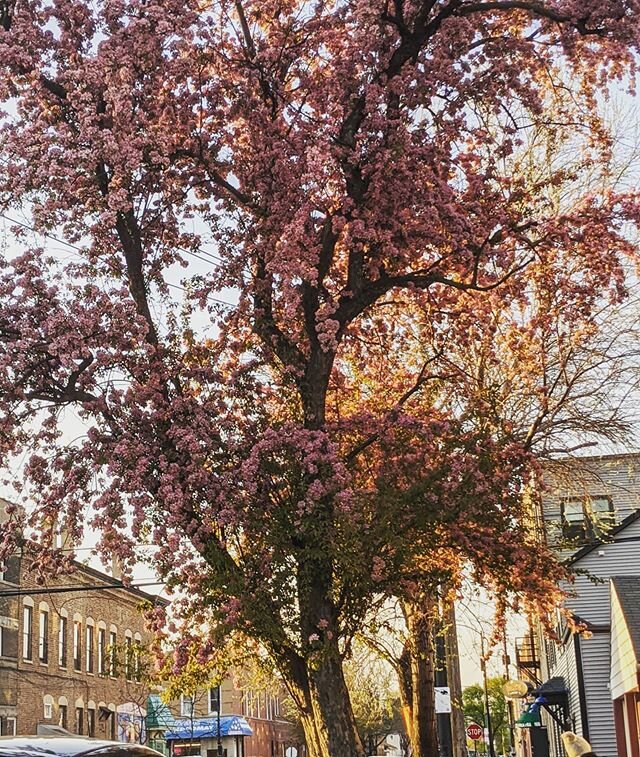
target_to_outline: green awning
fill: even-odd
[[[168,706],[163,702],[158,694],[153,694],[148,697],[147,704],[147,714],[146,723],[148,731],[166,731],[173,727],[175,719]]]
[[[542,725],[540,715],[540,707],[534,704],[522,713],[515,723],[515,727],[528,728]]]

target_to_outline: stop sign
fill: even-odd
[[[473,741],[477,741],[482,739],[484,734],[484,730],[481,726],[476,723],[472,723],[467,726],[466,731],[467,737]]]

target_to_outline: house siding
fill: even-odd
[[[630,455],[574,460],[546,465],[544,473],[544,488],[541,500],[544,533],[550,546],[556,547],[562,557],[569,557],[576,549],[562,548],[561,505],[562,501],[568,498],[578,498],[586,495],[610,497],[613,503],[615,524],[620,523],[626,517],[640,508],[640,455]]]
[[[560,677],[564,679],[568,690],[568,716],[574,730],[577,734],[584,735],[580,702],[578,671],[575,658],[576,652],[574,641],[571,637],[565,643],[556,644],[555,663],[551,664],[546,660],[542,670],[542,679],[546,681],[554,677]],[[557,730],[551,718],[543,712],[543,717],[548,729],[550,745],[550,750],[552,757],[565,757],[563,748],[556,732]]]
[[[582,654],[583,676],[589,728],[589,740],[594,751],[601,757],[613,757],[616,753],[616,745],[613,705],[609,686],[610,672],[610,650],[611,638],[609,632],[595,633],[591,638],[582,638],[580,645]]]
[[[611,661],[611,676],[610,680],[611,696],[614,700],[622,696],[628,691],[632,691],[637,684],[637,661],[631,638],[616,594],[615,587],[612,586]]]
[[[611,685],[611,599],[610,578],[617,576],[631,576],[640,574],[640,519],[631,522],[611,537],[611,542],[599,544],[589,551],[577,556],[573,564],[576,575],[573,583],[565,587],[568,593],[566,607],[588,624],[593,633],[581,635],[579,647],[580,660],[576,660],[576,649],[573,637],[569,636],[564,644],[557,644],[550,655],[542,655],[541,681],[557,676],[565,680],[568,691],[569,717],[577,733],[586,737],[599,757],[612,757],[617,753]],[[630,455],[588,459],[555,465],[545,469],[545,485],[541,500],[540,522],[547,542],[563,558],[577,555],[575,550],[561,549],[561,502],[566,497],[607,496],[612,499],[616,525],[640,508],[640,455]],[[582,722],[578,662],[581,662],[584,700],[587,722]],[[564,757],[562,750],[550,737],[551,757]]]

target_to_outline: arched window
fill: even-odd
[[[125,678],[129,681],[133,680],[133,634],[128,628],[125,632],[124,664],[125,668]]]
[[[82,698],[78,698],[75,703],[75,732],[79,735],[84,735],[84,703]]]
[[[54,701],[52,695],[43,695],[43,709],[44,707],[43,716],[45,720],[51,720],[53,716],[53,705]]]
[[[68,729],[68,699],[64,696],[60,696],[58,700],[58,725],[63,728]]]
[[[48,664],[49,652],[49,605],[45,602],[40,602],[39,606],[38,627],[38,658],[41,664]]]
[[[112,624],[109,630],[109,675],[112,677],[116,677],[118,673],[117,668],[117,661],[118,657],[117,646],[118,641],[117,628],[116,626]]]
[[[103,621],[99,621],[97,628],[97,652],[98,656],[97,658],[98,674],[102,675],[106,674],[107,668],[107,634],[106,625]]]
[[[58,627],[58,662],[60,668],[67,668],[68,644],[68,612],[64,609],[59,610]]]
[[[81,671],[82,667],[82,616],[76,612],[73,617],[73,666],[75,671]]]
[[[33,629],[34,603],[32,597],[24,597],[23,600],[22,654],[24,661],[32,661],[33,657]]]
[[[86,673],[94,673],[94,620],[90,617],[88,617],[85,626],[85,657]]]
[[[90,737],[95,737],[96,710],[96,705],[93,700],[89,700],[87,704],[87,735]]]

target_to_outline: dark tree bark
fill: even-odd
[[[431,596],[423,594],[414,603],[405,603],[404,610],[408,632],[407,642],[400,663],[400,686],[402,705],[406,707],[408,735],[411,744],[413,757],[432,757],[438,754],[439,749],[435,713],[435,678],[433,636],[435,615],[437,611],[437,604]]]

